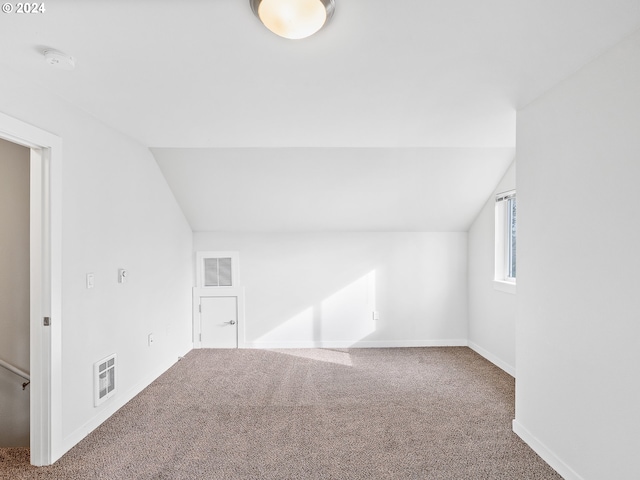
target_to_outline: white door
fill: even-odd
[[[231,297],[218,296],[214,297],[201,297],[200,303],[201,307],[201,348],[237,348],[237,335],[238,329],[237,321],[238,317],[237,310],[237,297]]]

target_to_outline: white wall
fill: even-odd
[[[246,234],[194,233],[194,251],[236,250],[240,255],[240,278],[245,288],[246,328],[246,347],[370,346],[466,345],[467,329],[466,261],[467,233],[352,233]],[[379,311],[379,320],[372,321],[372,310]]]
[[[492,362],[515,377],[516,315],[516,295],[495,289],[494,283],[495,261],[495,194],[516,189],[516,165],[514,161],[478,215],[468,232],[468,252],[469,264],[468,268],[469,322],[469,346]]]
[[[640,87],[640,35],[639,31],[519,112],[518,117],[518,293],[516,413],[514,429],[567,478],[600,479],[623,479],[640,478],[638,455],[640,443],[640,251]]]
[[[46,88],[0,67],[0,90],[11,94],[0,97],[0,111],[60,136],[63,143],[62,256],[62,357],[62,425],[65,448],[69,448],[191,348],[191,325],[192,233],[150,152],[144,147],[61,100],[47,93]],[[119,367],[118,394],[96,409],[93,405],[93,363],[111,353],[117,353]],[[130,274],[126,284],[117,284],[118,268],[127,268]],[[95,288],[90,290],[85,287],[86,272],[95,273]],[[147,334],[154,332],[156,340],[152,348],[147,345]],[[81,73],[60,71],[60,75],[72,75]]]
[[[25,372],[29,372],[29,291],[30,287],[29,260],[29,187],[30,153],[29,149],[0,139],[0,358]],[[22,390],[22,384],[26,380],[0,367],[0,446],[29,446],[29,388]]]

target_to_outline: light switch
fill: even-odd
[[[86,287],[87,289],[91,289],[94,288],[94,274],[92,273],[87,273],[86,278]]]
[[[124,283],[126,282],[127,274],[128,274],[126,269],[119,269],[118,272],[118,282],[120,283]]]

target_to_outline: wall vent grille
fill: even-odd
[[[239,264],[239,252],[233,251],[201,251],[196,253],[196,265],[197,287],[207,289],[227,288],[226,289],[236,288],[240,286]]]
[[[231,286],[233,285],[232,278],[232,258],[204,258],[204,287],[214,287]]]
[[[95,406],[98,406],[116,393],[116,355],[114,354],[99,361],[94,364],[94,390]]]

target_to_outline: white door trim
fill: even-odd
[[[200,340],[201,328],[200,306],[202,297],[236,297],[237,301],[237,330],[238,334],[237,339],[238,348],[245,348],[246,338],[245,331],[244,291],[244,287],[211,287],[207,288],[193,287],[193,303],[192,316],[193,320],[192,324],[194,349],[198,349],[202,348],[202,344]]]
[[[61,138],[46,131],[6,115],[0,112],[0,138],[31,148],[30,251],[31,260],[30,301],[30,447],[31,463],[38,466],[51,464],[64,454],[62,443],[62,408],[61,361],[62,357],[61,324],[61,278],[62,238],[61,234],[62,184],[62,167]],[[44,317],[50,318],[50,326],[43,326]]]

